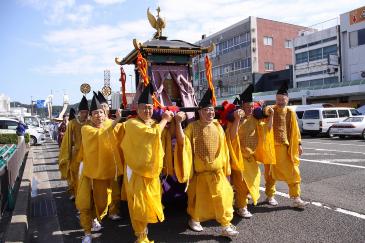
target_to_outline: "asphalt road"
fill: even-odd
[[[304,149],[301,163],[302,185],[302,197],[311,203],[306,209],[300,210],[291,208],[292,201],[287,196],[288,190],[286,184],[279,182],[277,186],[278,193],[276,198],[279,202],[279,206],[273,207],[263,203],[265,195],[261,194],[260,203],[256,206],[249,205],[249,210],[255,215],[250,219],[242,219],[235,215],[233,222],[241,233],[234,241],[219,236],[219,225],[213,221],[203,223],[204,231],[200,233],[193,232],[186,227],[188,218],[185,211],[185,206],[183,202],[176,202],[166,206],[165,211],[166,220],[162,223],[150,225],[149,230],[149,238],[159,242],[365,242],[365,140],[349,139],[344,140],[321,138],[304,138],[302,142]],[[51,188],[57,209],[57,214],[60,228],[49,235],[62,236],[63,242],[81,242],[83,233],[80,227],[73,202],[69,201],[65,191],[64,182],[60,181],[55,170],[57,150],[48,150],[43,145],[47,158],[54,158],[52,162],[48,162]],[[94,242],[135,242],[128,217],[128,211],[125,203],[121,203],[122,219],[116,222],[106,219],[102,222],[103,229],[94,235]],[[33,242],[44,242],[33,235],[29,241]],[[39,227],[35,232],[43,230]],[[52,237],[47,240],[52,243]],[[47,223],[47,218],[42,219]]]

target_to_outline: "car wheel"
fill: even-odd
[[[364,139],[365,141],[365,128],[362,133],[362,139]]]
[[[341,139],[343,139],[347,136],[343,135],[339,135],[340,140]]]
[[[332,130],[330,127],[327,132],[327,136],[330,138],[333,138],[334,136],[332,132]]]
[[[32,136],[30,136],[30,144],[34,146],[35,145],[37,144],[37,140],[36,137]]]

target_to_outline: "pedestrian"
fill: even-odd
[[[122,178],[122,171],[119,171],[118,175],[112,183],[112,189],[111,187],[112,193],[112,200],[109,206],[109,208],[108,217],[112,220],[118,220],[121,218],[119,214],[120,214],[121,189]],[[110,111],[107,99],[104,96],[99,90],[97,94],[94,91],[94,95],[97,95],[99,101],[106,115],[105,123],[111,123],[114,121],[111,119],[109,119],[109,115]],[[113,144],[110,145],[116,147],[115,149],[119,150],[119,147],[117,143]],[[116,130],[119,130],[120,124],[116,124]]]
[[[256,205],[260,196],[260,182],[261,174],[259,164],[271,161],[263,158],[269,158],[270,154],[274,154],[273,150],[262,155],[262,150],[257,150],[258,147],[266,146],[270,149],[274,150],[273,145],[273,134],[272,130],[273,116],[273,109],[269,106],[266,111],[270,117],[266,119],[257,119],[253,114],[254,106],[252,94],[254,90],[253,85],[249,85],[245,91],[240,96],[239,102],[242,106],[243,110],[239,109],[234,112],[234,121],[228,124],[226,133],[228,146],[230,150],[231,164],[232,169],[231,180],[235,193],[235,202],[236,212],[240,217],[247,218],[253,217],[247,208],[248,196],[250,194],[254,205]],[[273,155],[270,157],[276,159]]]
[[[177,144],[175,148],[175,159],[174,166],[176,175],[180,183],[187,183],[188,206],[187,211],[190,216],[188,224],[191,229],[198,232],[203,231],[203,228],[200,223],[204,221],[215,219],[221,224],[221,235],[228,237],[236,237],[239,233],[231,223],[233,216],[233,190],[227,178],[231,172],[229,153],[227,145],[224,131],[218,121],[214,119],[215,115],[215,111],[212,102],[212,91],[208,89],[199,104],[199,119],[190,123],[183,132],[181,123],[186,119],[185,113],[180,112],[175,116],[176,126],[176,134]]]
[[[276,164],[270,165],[265,165],[265,173],[266,187],[265,192],[267,196],[266,201],[271,205],[275,206],[279,204],[274,197],[275,191],[275,183],[277,180],[287,182],[289,189],[289,194],[293,201],[293,207],[302,208],[309,204],[307,202],[303,201],[300,196],[301,193],[300,188],[301,179],[299,167],[300,161],[300,156],[303,152],[301,142],[301,137],[296,117],[296,113],[287,106],[289,100],[288,93],[288,86],[287,82],[284,82],[277,92],[276,97],[276,104],[272,107],[274,111],[273,121],[273,125],[275,148]]]
[[[80,213],[80,223],[84,231],[85,235],[83,239],[83,243],[87,243],[92,241],[91,231],[99,231],[101,228],[100,222],[107,213],[109,205],[111,201],[111,190],[112,182],[117,176],[119,172],[123,169],[121,165],[121,160],[115,144],[117,143],[116,136],[117,131],[115,128],[120,119],[120,109],[116,113],[116,120],[110,123],[105,123],[106,115],[104,110],[94,94],[90,108],[90,123],[84,125],[81,129],[82,142],[81,151],[83,166],[79,180],[76,199],[76,206]]]
[[[63,119],[61,123],[59,125],[58,130],[58,134],[57,141],[60,148],[62,141],[62,140],[66,131],[67,126],[68,122],[68,116],[66,113],[64,116],[63,114]]]
[[[79,104],[78,109],[78,117],[75,116],[75,111],[72,107],[70,111],[69,121],[67,126],[66,131],[61,144],[59,156],[59,166],[61,174],[61,178],[66,179],[68,182],[69,191],[70,195],[69,199],[72,200],[74,199],[77,193],[78,180],[79,174],[79,170],[81,159],[81,144],[82,140],[81,133],[81,129],[88,121],[88,117],[89,111],[88,102],[85,96],[83,96]]]
[[[160,179],[160,175],[163,167],[164,157],[164,151],[161,136],[166,125],[172,119],[173,113],[170,111],[166,111],[162,114],[162,118],[159,123],[152,118],[153,110],[153,103],[152,96],[153,90],[151,83],[145,87],[138,100],[137,117],[129,119],[122,124],[119,133],[125,166],[124,181],[130,217],[135,236],[137,237],[136,243],[144,243],[153,242],[148,239],[148,229],[147,227],[149,223],[155,223],[164,221],[163,207],[161,202],[162,190]]]

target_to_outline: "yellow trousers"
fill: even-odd
[[[268,197],[272,197],[275,193],[275,184],[276,180],[284,181],[288,184],[289,192],[290,197],[299,197],[301,192],[300,187],[301,178],[300,175],[299,166],[293,164],[290,158],[288,153],[288,149],[287,145],[275,145],[276,159],[276,165],[265,165],[265,174],[266,188],[265,192]]]
[[[234,204],[236,208],[243,208],[247,206],[248,202],[247,195],[248,197],[249,191],[249,190],[245,181],[244,179],[243,181],[242,175],[240,171],[232,170],[231,175],[231,182],[233,186],[235,195],[234,198]]]
[[[75,172],[71,170],[69,172],[69,181],[68,179],[69,187],[69,193],[74,196],[76,197],[77,193],[77,191],[79,180],[79,175],[78,171],[76,172]]]
[[[111,188],[112,180],[103,180],[91,179],[85,176],[81,176],[79,182],[78,189],[78,193],[76,199],[76,206],[80,213],[80,223],[86,234],[91,233],[92,221],[95,214],[99,221],[106,215],[111,199]]]
[[[188,199],[188,206],[187,211],[191,218],[196,221],[201,222],[214,219],[223,226],[228,226],[233,218],[233,191],[231,186],[222,170],[217,171],[210,171],[199,173],[195,173],[191,180],[187,191]]]
[[[120,211],[121,192],[122,178],[122,176],[119,176],[117,179],[112,181],[111,190],[112,190],[111,197],[112,200],[110,205],[109,206],[109,214],[112,215],[119,215]]]

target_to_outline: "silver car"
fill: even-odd
[[[355,116],[349,117],[343,121],[335,123],[335,124],[330,127],[329,133],[330,137],[337,136],[341,138],[343,138],[347,136],[361,136],[363,140],[364,138],[365,140],[365,115],[358,115],[360,116]]]

